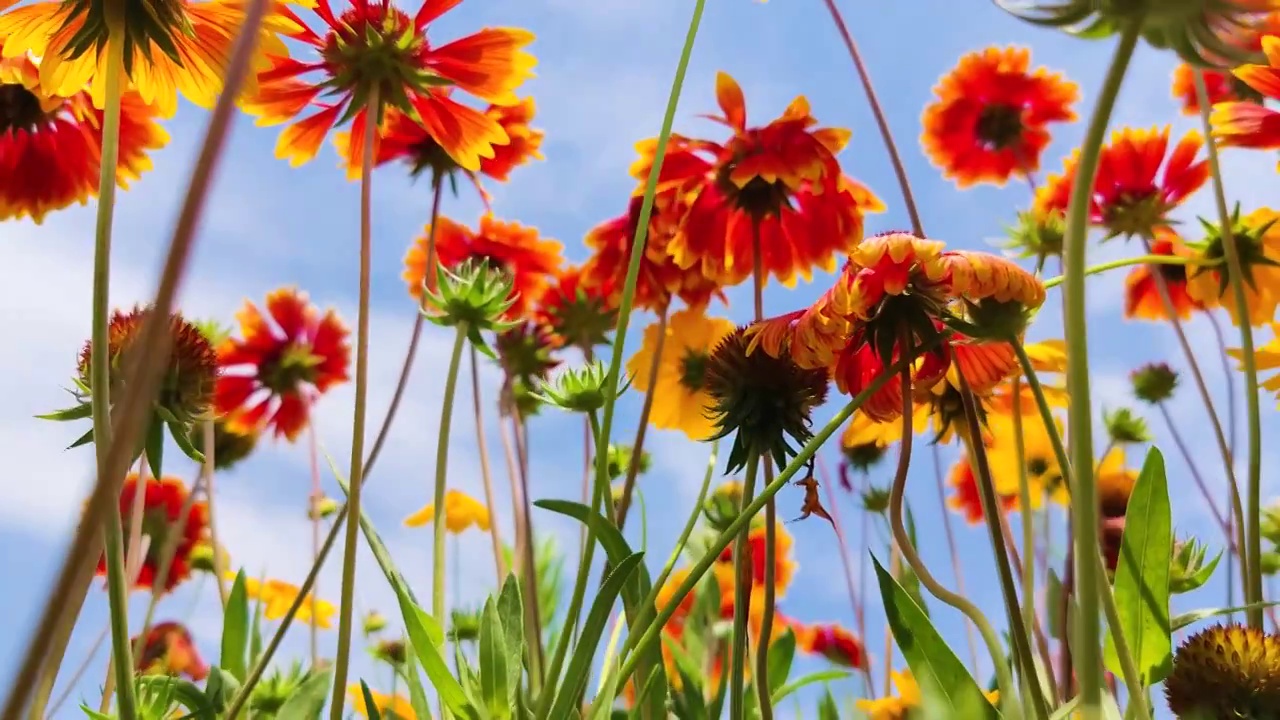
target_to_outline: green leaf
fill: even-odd
[[[768,678],[770,697],[777,693],[780,688],[784,686],[789,675],[796,651],[796,639],[795,634],[790,628],[786,628],[780,636],[770,644],[768,655]]]
[[[442,654],[444,642],[443,632],[437,622],[412,601],[402,587],[396,586],[396,590],[401,611],[412,646],[428,677],[445,705],[455,714],[464,718],[473,719],[477,716],[460,683],[452,675]]]
[[[249,632],[249,614],[244,572],[242,569],[237,575],[228,597],[227,605],[224,612],[224,621],[221,642],[220,667],[239,681],[244,681],[246,674],[246,655]]]
[[[261,632],[261,623],[265,604],[260,601],[254,604],[254,610],[250,630],[249,659],[247,668],[257,664],[263,652],[263,640]]]
[[[1050,720],[1070,720],[1080,702],[1080,697],[1076,696],[1059,708],[1050,716]]]
[[[704,695],[702,678],[689,675],[684,667],[676,667],[681,679],[681,687],[679,691],[672,694],[672,700],[675,707],[675,716],[687,720],[708,720],[709,716]]]
[[[958,713],[982,707],[985,718],[999,717],[999,713],[988,703],[981,689],[910,596],[880,564],[873,554],[872,558],[879,583],[887,621],[907,663],[918,683],[932,686],[940,695],[945,707],[949,708],[949,717],[975,717]]]
[[[175,421],[169,421],[168,426],[171,436],[177,446],[182,453],[190,459],[198,463],[203,463],[204,459],[203,454],[194,447],[190,440],[189,428],[184,429],[183,425]]]
[[[616,658],[605,670],[605,681],[597,695],[591,702],[587,720],[606,720],[611,717],[613,706],[615,702],[617,691],[617,680],[620,669],[620,663]]]
[[[819,704],[818,712],[819,720],[840,720],[838,708],[834,699],[828,688],[825,692]]]
[[[799,690],[809,685],[841,680],[850,676],[850,672],[839,670],[824,670],[808,674],[773,691],[771,698],[773,704],[777,706],[787,697]]]
[[[502,621],[505,634],[505,643],[507,678],[507,685],[509,692],[508,702],[514,707],[520,684],[525,643],[523,621],[524,610],[518,579],[515,574],[510,573],[503,585],[497,603],[497,612]]]
[[[409,693],[410,703],[415,715],[416,720],[431,720],[432,717],[429,704],[418,672],[416,658],[409,653],[404,667]]]
[[[162,473],[165,427],[162,421],[157,417],[153,417],[145,438],[145,450],[149,469],[153,477],[162,478]]]
[[[310,675],[308,679],[303,682],[283,704],[276,715],[275,720],[316,720],[327,700],[332,679],[332,670],[327,670]]]
[[[86,432],[70,445],[69,445],[67,449],[73,449],[93,442],[94,435],[91,427],[90,429]]]
[[[1171,586],[1171,594],[1181,594],[1193,591],[1203,586],[1209,580],[1223,556],[1223,552],[1221,551],[1209,562],[1204,564],[1194,573],[1191,576],[1183,578],[1180,587],[1175,591]]]
[[[45,414],[34,416],[38,419],[57,421],[71,421],[89,418],[92,413],[92,403],[84,403],[79,405]]]
[[[366,709],[365,713],[367,720],[381,720],[381,712],[378,707],[366,682],[361,678],[360,683],[361,691]]]
[[[1062,640],[1063,616],[1063,585],[1057,574],[1053,569],[1049,569],[1046,584],[1047,614],[1050,635],[1055,639]]]
[[[1173,541],[1171,512],[1163,456],[1153,446],[1149,451],[1128,503],[1118,563],[1115,575],[1114,590],[1121,631],[1127,641],[1139,674],[1147,686],[1163,679],[1172,670],[1172,646],[1169,604],[1170,567]],[[1113,673],[1121,675],[1120,661],[1112,636],[1108,633],[1104,650],[1104,665]]]
[[[366,514],[361,507],[359,522],[371,551],[388,581],[399,595],[402,591],[413,606],[417,604],[415,596],[395,564],[383,541]],[[345,495],[349,495],[349,484],[329,454],[325,449],[324,454],[336,481]]]
[[[633,574],[643,559],[643,553],[634,553],[615,565],[614,569],[603,582],[587,615],[579,639],[567,668],[564,682],[556,696],[550,717],[555,718],[567,717],[586,687],[596,649],[607,622],[613,606],[624,586],[628,584]]]
[[[1175,616],[1170,623],[1173,631],[1181,630],[1201,620],[1212,617],[1249,611],[1255,609],[1263,609],[1280,605],[1280,601],[1269,601],[1224,608],[1210,608],[1194,610]]]
[[[479,632],[479,660],[481,697],[490,715],[496,718],[510,718],[512,709],[507,664],[508,660],[505,631],[492,597],[486,600],[482,613]]]

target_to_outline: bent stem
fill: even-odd
[[[750,614],[750,599],[753,581],[753,573],[748,555],[750,551],[748,543],[750,526],[746,525],[738,533],[733,546],[734,579],[735,577],[733,632],[730,658],[731,664],[729,699],[730,703],[729,720],[743,720],[745,711],[745,685],[748,625],[747,621]],[[755,487],[761,459],[759,453],[753,447],[748,455],[740,503],[740,515],[754,499]]]
[[[1108,123],[1140,36],[1141,16],[1130,20],[1123,29],[1086,132],[1068,206],[1063,254],[1064,274],[1064,327],[1067,352],[1067,390],[1072,400],[1068,413],[1071,442],[1071,456],[1077,472],[1072,488],[1072,516],[1076,558],[1076,586],[1080,604],[1073,657],[1081,693],[1080,709],[1084,720],[1097,720],[1101,714],[1102,678],[1101,626],[1098,599],[1102,590],[1097,563],[1089,560],[1097,556],[1098,519],[1097,490],[1093,469],[1092,424],[1085,287],[1086,255],[1090,200]],[[1055,429],[1051,420],[1048,426],[1051,432]]]
[[[500,587],[505,579],[506,571],[497,519],[496,507],[483,418],[477,351],[473,345],[470,349],[470,365],[472,385],[473,409],[476,426],[476,440],[486,507],[490,517],[489,528],[494,558],[497,581]]]
[[[377,86],[370,91],[366,104],[361,173],[360,230],[358,308],[353,422],[350,458],[348,505],[353,516],[360,517],[364,464],[364,441],[367,407],[370,300],[372,213],[372,176],[374,149],[381,112]],[[353,618],[355,576],[360,523],[350,522],[346,532],[340,596],[338,640],[334,672],[334,688],[330,712],[331,720],[341,720],[345,701]]]
[[[1227,206],[1219,156],[1209,119],[1209,105],[1202,71],[1196,70],[1193,74],[1202,124],[1205,129],[1205,141],[1222,235],[1222,242],[1240,331],[1242,364],[1244,372],[1249,444],[1248,449],[1248,506],[1246,542],[1241,551],[1248,568],[1242,567],[1242,576],[1246,578],[1245,604],[1252,606],[1245,612],[1249,625],[1257,629],[1263,628],[1263,610],[1259,605],[1263,599],[1263,586],[1261,556],[1261,433],[1259,391],[1254,343],[1244,285],[1244,273]]]
[[[648,391],[645,393],[629,463],[616,510],[616,523],[620,529],[624,528],[630,505],[635,483],[638,476],[648,424],[656,394],[656,381],[660,368],[666,340],[669,304],[664,306],[657,312],[657,325],[658,333],[650,366],[647,385]],[[607,443],[596,447],[607,449]],[[598,439],[601,443],[606,440]]]
[[[965,615],[974,625],[982,636],[993,662],[1001,698],[1016,702],[1016,689],[999,637],[980,609],[966,598],[947,589],[934,576],[918,555],[903,521],[904,495],[913,443],[911,375],[909,366],[904,366],[899,372],[903,398],[902,431],[898,464],[890,491],[888,519],[894,540],[904,561],[914,570],[923,585],[938,599]]]

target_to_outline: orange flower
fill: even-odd
[[[1259,103],[1247,102],[1225,102],[1215,105],[1211,119],[1214,137],[1225,145],[1251,148],[1272,149],[1280,148],[1280,113]],[[1275,100],[1280,99],[1280,36],[1268,35],[1261,38],[1261,48],[1268,64],[1248,64],[1235,68],[1232,72],[1237,79],[1263,97]]]
[[[1180,63],[1174,68],[1171,90],[1172,96],[1180,102],[1183,115],[1199,116],[1199,103],[1194,81],[1194,68],[1186,63]],[[1211,106],[1221,103],[1240,99],[1238,92],[1239,85],[1228,71],[1205,68],[1202,71],[1208,100]]]
[[[271,425],[276,436],[293,441],[307,425],[311,406],[320,394],[347,380],[350,359],[349,332],[332,309],[322,315],[297,288],[282,288],[267,294],[266,306],[274,325],[269,322],[252,302],[247,301],[237,317],[243,339],[227,339],[218,350],[219,362],[224,370],[216,389],[215,406],[218,413],[227,416],[228,427],[238,431],[253,432]]]
[[[983,522],[983,507],[976,480],[970,460],[965,454],[952,465],[947,482],[952,486],[953,493],[947,500],[947,506],[963,514],[967,522],[975,525]],[[1018,495],[1000,495],[999,500],[1002,511],[1006,512],[1016,507],[1018,503]]]
[[[796,631],[797,647],[807,653],[824,655],[830,661],[847,667],[860,669],[866,667],[867,657],[862,641],[850,631],[835,623],[831,624],[798,627]]]
[[[752,276],[757,235],[763,271],[790,285],[798,274],[809,279],[813,267],[834,271],[836,256],[852,249],[863,238],[863,213],[883,211],[884,205],[866,187],[842,175],[835,155],[848,143],[850,132],[839,128],[815,129],[807,99],[798,96],[779,118],[762,127],[747,127],[743,91],[727,73],[717,74],[717,99],[724,116],[711,118],[729,127],[733,135],[724,143],[673,137],[663,167],[663,185],[689,193],[689,209],[668,249],[678,267],[700,267],[702,274],[730,286]],[[641,143],[641,158],[632,168],[633,177],[646,181],[657,141]]]
[[[798,565],[791,557],[793,538],[780,523],[775,528],[775,557],[774,572],[775,598],[784,598]],[[766,566],[766,528],[762,525],[751,528],[746,548],[748,562],[751,570],[752,598],[758,595],[763,597]],[[733,549],[731,545],[722,552],[713,569],[716,578],[720,585],[721,614],[727,617],[733,614],[735,601],[735,587]]]
[[[562,262],[562,245],[557,241],[540,238],[537,229],[495,219],[490,213],[480,218],[478,231],[474,231],[445,217],[438,218],[436,241],[437,261],[447,268],[455,267],[470,259],[487,259],[491,266],[503,269],[512,274],[514,303],[506,314],[510,318],[522,318],[529,312],[535,300],[542,295]],[[427,248],[431,227],[427,224],[422,234],[409,249],[405,257],[405,270],[402,276],[408,284],[410,293],[417,300],[427,275]]]
[[[920,239],[902,231],[871,237],[854,250],[834,286],[808,308],[759,323],[748,329],[753,344],[775,357],[787,352],[801,368],[829,368],[841,392],[856,396],[897,359],[899,342],[909,326],[915,343],[923,342],[928,325],[940,331],[942,318],[954,303],[1016,303],[1031,309],[1042,304],[1046,293],[1038,278],[1010,261],[987,253],[945,250],[942,242]],[[979,340],[956,334],[912,366],[913,388],[926,399],[934,386],[945,378],[953,363],[979,395],[988,392],[1017,366],[1005,343]],[[896,377],[888,382],[859,409],[874,421],[885,422],[902,416],[902,381]]]
[[[296,167],[314,158],[327,133],[337,124],[352,118],[351,136],[362,141],[346,143],[346,167],[361,167],[368,98],[375,92],[382,103],[417,115],[423,127],[446,154],[465,170],[478,171],[480,158],[494,158],[493,145],[507,143],[511,139],[495,118],[456,102],[442,84],[499,106],[519,104],[514,91],[530,75],[536,59],[522,50],[535,37],[528,31],[510,28],[489,28],[438,47],[427,41],[428,25],[459,4],[462,0],[425,0],[413,16],[388,3],[357,0],[336,16],[328,0],[317,0],[316,14],[326,27],[322,36],[301,22],[291,38],[314,48],[319,58],[311,63],[272,54],[272,67],[259,75],[259,91],[245,104],[249,112],[260,116],[260,124],[276,124],[291,121],[311,107],[318,111],[286,128],[277,142],[276,155]]]
[[[380,166],[397,161],[406,163],[413,178],[428,171],[441,178],[459,170],[467,176],[487,205],[489,195],[481,186],[479,176],[475,170],[460,167],[436,139],[439,130],[430,129],[417,119],[395,108],[389,108],[380,128],[380,138],[374,164]],[[514,106],[489,105],[484,114],[498,124],[506,132],[507,142],[492,145],[493,157],[479,157],[478,173],[504,183],[513,169],[533,159],[542,159],[540,148],[544,132],[528,127],[534,115],[534,100],[526,97]],[[363,147],[352,147],[352,132],[341,131],[335,134],[335,144],[344,161],[349,179],[357,179],[361,170]],[[440,94],[446,97],[451,93],[441,89]],[[357,137],[356,146],[362,141]]]
[[[1218,40],[1230,48],[1256,54],[1262,52],[1262,38],[1280,31],[1280,13],[1270,12],[1259,17],[1249,18],[1245,24],[1221,23],[1221,27],[1216,28]],[[1208,67],[1201,68],[1210,106],[1229,101],[1261,102],[1259,93],[1232,75],[1230,71]],[[1172,84],[1172,96],[1180,101],[1184,115],[1199,115],[1199,104],[1194,82],[1194,67],[1184,62],[1175,67]],[[1208,51],[1204,56],[1214,67],[1233,67],[1239,63]]]
[[[0,40],[0,179],[0,220],[30,217],[39,224],[47,213],[76,203],[83,204],[98,193],[103,114],[94,108],[89,93],[83,89],[63,98],[41,87],[38,66],[26,54],[3,60],[3,44]],[[156,110],[131,91],[122,96],[116,181],[122,189],[152,167],[148,152],[164,147],[170,136],[155,122]]]
[[[570,345],[589,350],[594,347],[608,342],[608,335],[615,327],[617,315],[616,294],[616,278],[603,278],[598,286],[587,273],[584,264],[563,269],[541,296],[535,315],[540,323],[544,324],[554,332],[562,345]]]
[[[991,47],[963,56],[956,67],[941,79],[934,91],[937,100],[924,109],[922,142],[933,163],[942,169],[944,177],[951,179],[962,189],[984,181],[1002,185],[1013,175],[1025,175],[1039,169],[1039,157],[1051,139],[1046,125],[1055,122],[1068,122],[1077,119],[1070,106],[1079,98],[1078,86],[1043,68],[1030,70],[1029,49],[1010,46],[1006,48]]]
[[[150,626],[135,663],[140,673],[176,676],[184,676],[194,681],[200,681],[207,677],[209,668],[201,659],[190,633],[185,626],[176,622],[163,622]],[[131,644],[136,643],[137,638],[132,638]]]
[[[680,268],[668,251],[669,244],[678,231],[680,220],[688,207],[681,198],[685,195],[674,188],[657,192],[650,217],[645,247],[635,288],[634,308],[656,311],[668,307],[673,297],[678,297],[691,307],[705,306],[713,296],[725,300],[718,281],[703,274],[700,267]],[[619,302],[631,255],[631,250],[643,198],[638,196],[632,198],[627,213],[598,225],[587,233],[584,243],[594,252],[583,268],[592,285],[613,284],[612,300],[615,304]]]
[[[189,560],[193,549],[204,537],[207,527],[207,510],[204,502],[192,502],[184,519],[181,512],[188,501],[189,491],[181,479],[167,476],[162,479],[148,477],[143,484],[141,530],[145,551],[134,586],[138,589],[151,590],[156,580],[162,556],[171,542],[176,543],[165,584],[160,589],[160,593],[167,593],[190,575]],[[136,473],[130,473],[125,479],[118,501],[118,506],[126,538],[130,535],[133,509],[140,479]],[[99,559],[96,574],[103,577],[106,573],[106,562],[104,556]],[[176,542],[170,538],[173,532],[179,533]],[[126,566],[130,563],[126,547]]]
[[[1204,305],[1188,293],[1188,274],[1186,265],[1161,264],[1157,265],[1140,265],[1133,268],[1125,278],[1125,304],[1124,313],[1126,318],[1158,321],[1170,319],[1156,281],[1156,273],[1163,277],[1176,316],[1183,320],[1189,319],[1192,311],[1204,309]],[[1192,257],[1192,253],[1186,249],[1180,238],[1170,230],[1162,229],[1157,231],[1157,239],[1151,243],[1152,255]]]

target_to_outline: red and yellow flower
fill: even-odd
[[[963,454],[952,466],[948,476],[948,482],[953,492],[947,499],[947,506],[963,515],[967,523],[976,525],[983,522],[984,515],[980,493],[970,458]],[[1018,495],[997,493],[1002,512],[1008,512],[1018,505]]]
[[[806,653],[822,655],[834,663],[852,668],[865,668],[868,659],[865,648],[861,640],[849,630],[837,624],[803,625],[796,628],[797,647]]]
[[[487,260],[491,267],[502,269],[511,274],[513,304],[507,312],[508,319],[523,318],[528,314],[537,298],[542,296],[562,264],[562,245],[558,241],[540,238],[537,229],[514,222],[501,221],[487,214],[482,216],[476,231],[444,217],[438,218],[435,239],[436,260],[446,268],[453,268],[468,260]],[[406,254],[403,278],[408,284],[410,294],[416,299],[421,297],[422,288],[428,277],[428,244],[432,228],[428,225]],[[431,268],[430,277],[435,278],[436,270]]]
[[[1009,260],[985,253],[947,250],[942,242],[921,239],[902,231],[871,237],[854,250],[834,286],[808,308],[758,323],[749,329],[752,345],[777,358],[787,352],[801,368],[828,368],[842,393],[857,395],[897,360],[902,341],[909,338],[917,348],[940,330],[943,320],[956,304],[1012,304],[1025,309],[1038,307],[1046,297],[1044,287],[1036,277]],[[927,399],[936,384],[944,380],[953,364],[976,393],[985,394],[1016,369],[1016,361],[1006,344],[954,334],[923,355],[910,368],[913,389]],[[870,397],[860,410],[873,420],[885,422],[902,416],[904,387],[896,376]]]
[[[1280,370],[1280,323],[1271,322],[1270,327],[1273,336],[1270,341],[1255,348],[1254,358],[1257,370],[1261,372],[1266,371]],[[1280,373],[1262,381],[1260,387],[1275,394],[1280,398]],[[1226,352],[1238,361],[1243,359],[1242,351],[1237,348],[1231,348]]]
[[[260,116],[260,125],[293,122],[280,136],[275,154],[297,167],[313,158],[331,128],[352,119],[351,136],[360,140],[347,143],[346,166],[360,167],[368,103],[375,96],[381,104],[415,115],[440,148],[463,169],[477,171],[481,158],[495,158],[493,146],[509,142],[507,133],[495,118],[457,102],[446,87],[496,105],[516,105],[520,102],[514,91],[531,75],[536,60],[522,49],[534,39],[531,32],[510,28],[489,28],[437,47],[427,39],[430,24],[458,5],[462,0],[425,0],[413,16],[384,1],[356,0],[336,15],[328,0],[316,0],[315,13],[326,27],[319,34],[300,21],[291,38],[314,48],[319,59],[304,62],[279,53],[271,55],[272,67],[259,75],[259,91],[245,104],[249,112]],[[308,110],[316,111],[299,121],[294,119]]]
[[[1042,68],[1030,69],[1030,50],[1011,46],[1006,48],[991,47],[963,56],[956,67],[943,77],[934,89],[936,100],[924,109],[922,142],[926,152],[947,178],[964,188],[984,181],[1002,185],[1013,175],[1026,175],[1039,169],[1040,156],[1050,140],[1048,124],[1076,120],[1071,106],[1079,97],[1078,87],[1061,75]]]
[[[1196,245],[1194,268],[1190,269],[1187,288],[1189,296],[1210,308],[1223,307],[1237,326],[1245,319],[1252,325],[1257,326],[1272,321],[1280,304],[1280,213],[1265,206],[1241,217],[1238,208],[1231,220],[1230,234],[1234,241],[1242,268],[1246,313],[1242,319],[1229,287],[1228,269],[1225,263],[1224,233],[1221,227],[1211,226],[1206,240]]]
[[[244,22],[246,0],[168,0],[131,6],[125,12],[124,47],[116,49],[124,55],[124,88],[135,91],[141,103],[154,107],[162,116],[169,117],[176,113],[178,93],[200,107],[211,108],[221,92],[233,44]],[[39,68],[40,85],[52,96],[73,97],[87,88],[94,107],[105,107],[107,59],[113,52],[102,10],[94,8],[95,0],[45,0],[13,7],[19,0],[0,0],[0,38],[6,38],[1,55],[6,59],[25,58],[28,53],[42,59]],[[267,54],[287,57],[287,49],[278,34],[298,31],[291,14],[279,3],[272,4],[258,34],[255,68],[268,68]]]
[[[1204,80],[1207,98],[1211,106],[1224,102],[1241,102],[1256,103],[1260,101],[1261,95],[1227,70],[1215,69],[1233,67],[1239,62],[1207,52],[1204,57],[1213,67],[1199,68]],[[1216,34],[1219,41],[1232,48],[1254,54],[1262,52],[1262,37],[1280,32],[1280,13],[1268,12],[1258,17],[1249,18],[1247,23],[1221,23]],[[1194,80],[1195,68],[1183,61],[1174,68],[1172,84],[1172,96],[1181,103],[1183,115],[1198,115],[1200,108]]]
[[[88,92],[82,89],[65,97],[52,94],[40,84],[39,66],[23,53],[6,60],[0,50],[0,179],[0,220],[29,217],[39,224],[48,213],[76,203],[83,204],[98,191],[102,142],[103,112],[94,108]],[[153,166],[147,152],[163,148],[170,136],[155,121],[156,109],[144,103],[136,92],[127,92],[122,96],[116,181],[122,189]]]
[[[206,503],[189,500],[189,490],[180,478],[166,476],[160,480],[150,476],[143,481],[136,473],[130,473],[125,480],[118,499],[118,507],[126,538],[130,535],[137,494],[141,491],[142,512],[139,531],[145,552],[140,564],[134,585],[136,589],[153,590],[163,558],[172,544],[173,554],[164,584],[157,589],[161,593],[167,593],[190,575],[189,560],[193,549],[204,537],[208,527]],[[106,576],[106,560],[104,555],[98,562],[97,575]],[[126,548],[126,566],[133,565]]]
[[[576,265],[561,270],[540,297],[535,315],[539,322],[552,330],[561,345],[571,345],[587,350],[608,342],[607,334],[614,329],[617,317],[616,290],[617,278],[601,278],[602,284],[595,284],[585,265]]]
[[[816,129],[807,99],[798,96],[779,118],[762,127],[748,127],[743,91],[728,74],[718,73],[716,95],[723,115],[711,118],[732,130],[732,136],[723,143],[672,136],[663,166],[661,185],[687,194],[688,209],[667,250],[680,268],[699,267],[703,275],[731,286],[752,276],[757,241],[762,272],[790,285],[797,274],[808,279],[814,267],[834,271],[836,256],[852,249],[862,238],[864,213],[884,211],[883,203],[862,185],[842,174],[835,156],[848,143],[850,131],[833,128]],[[632,174],[644,184],[652,164],[656,140],[640,144],[641,159],[632,166]]]
[[[350,360],[349,331],[332,309],[322,315],[297,288],[282,288],[268,294],[266,301],[270,321],[248,300],[237,315],[242,339],[227,339],[217,351],[223,371],[217,386],[215,404],[218,413],[226,416],[229,428],[252,433],[269,426],[276,436],[294,441],[308,423],[312,405],[319,396],[347,379]]]
[[[194,681],[201,681],[207,677],[209,669],[200,656],[190,633],[184,625],[172,621],[158,623],[150,627],[141,646],[141,650],[136,660],[136,665],[140,673],[151,675],[162,675],[186,677]],[[131,644],[136,643],[138,638],[133,638]]]
[[[1175,316],[1183,320],[1188,319],[1193,311],[1204,309],[1204,305],[1189,294],[1187,265],[1178,264],[1145,264],[1134,267],[1125,278],[1125,318],[1158,321],[1170,319],[1157,280],[1157,274],[1163,278]],[[1156,238],[1151,244],[1151,254],[1163,256],[1191,258],[1193,254],[1173,231],[1166,229],[1157,230]]]
[[[774,598],[784,598],[798,566],[791,556],[793,538],[780,523],[775,526]],[[746,546],[746,561],[750,570],[753,596],[759,594],[762,598],[766,572],[766,529],[763,524],[750,529]],[[729,547],[722,552],[713,568],[715,576],[720,584],[721,615],[730,616],[734,613],[735,594],[734,590],[736,586],[734,568],[733,547]]]
[[[1280,149],[1280,113],[1267,107],[1260,102],[1229,101],[1215,104],[1211,118],[1214,138],[1220,141],[1223,145],[1263,149]],[[1280,100],[1280,35],[1265,35],[1259,40],[1266,59],[1266,64],[1246,64],[1232,70],[1233,76],[1264,99]]]

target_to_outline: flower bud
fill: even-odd
[[[1169,400],[1178,384],[1178,375],[1167,363],[1150,363],[1139,368],[1130,374],[1134,395],[1139,399],[1153,405]]]

